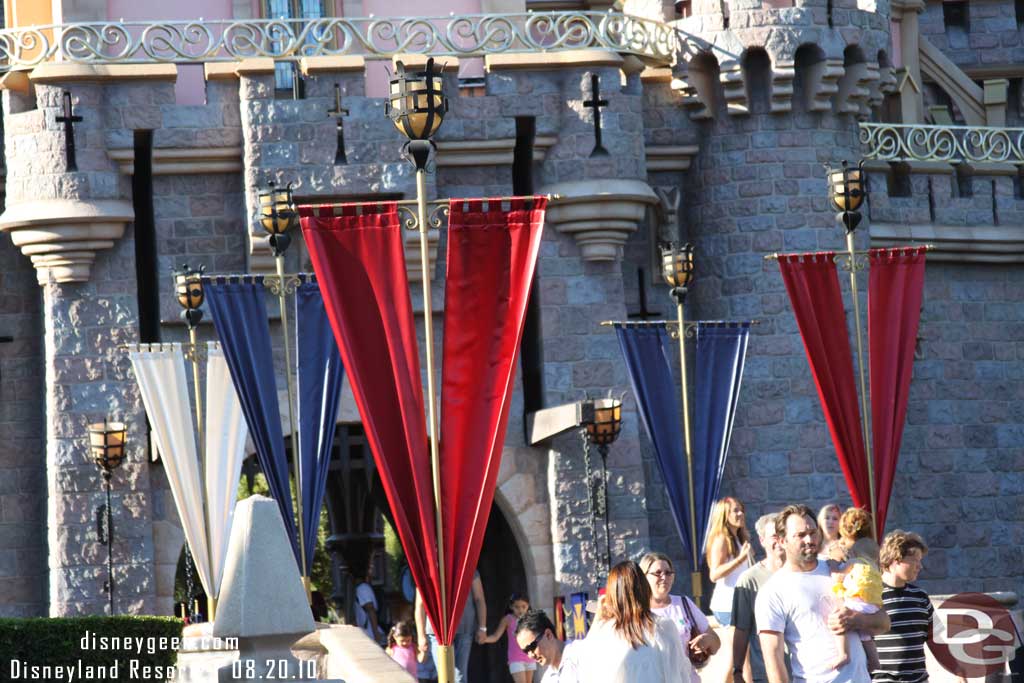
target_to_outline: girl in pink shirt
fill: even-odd
[[[505,615],[494,633],[485,638],[484,643],[495,643],[507,632],[508,650],[508,663],[510,672],[515,683],[533,683],[537,663],[528,655],[523,653],[517,643],[515,636],[518,620],[529,610],[530,606],[528,599],[524,596],[515,593],[510,596]]]
[[[395,623],[388,636],[386,653],[416,679],[417,676],[417,665],[418,655],[414,643],[414,628],[411,621],[406,620]]]

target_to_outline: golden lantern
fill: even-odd
[[[611,444],[617,439],[621,429],[622,413],[622,404],[620,399],[611,398],[593,400],[594,415],[593,420],[586,425],[588,439],[592,444],[600,446],[607,446]]]
[[[183,264],[173,272],[176,300],[183,309],[181,317],[186,320],[190,330],[198,325],[203,316],[203,312],[199,309],[204,301],[204,292],[201,278],[206,267],[202,265],[196,268]]]
[[[661,244],[661,258],[662,276],[666,283],[672,287],[686,290],[692,281],[694,273],[694,248],[690,243],[682,244],[675,242]]]
[[[396,72],[390,80],[389,96],[385,106],[386,112],[400,132],[410,140],[427,140],[438,130],[448,109],[448,102],[444,95],[440,72],[434,71],[434,59],[429,58],[423,71],[415,72],[407,72],[404,64],[400,61],[396,62]]]
[[[270,235],[269,242],[276,256],[282,255],[289,245],[291,240],[288,232],[298,224],[299,218],[294,202],[290,184],[282,188],[278,188],[271,182],[267,191],[259,194],[260,223],[264,230]]]
[[[125,456],[126,434],[126,425],[122,422],[105,422],[89,424],[88,429],[91,456],[96,465],[102,469],[105,478],[109,479],[112,471],[121,465]]]
[[[858,211],[861,206],[866,195],[866,190],[864,181],[865,177],[864,171],[860,166],[851,168],[845,160],[840,167],[832,167],[827,170],[827,175],[830,201],[835,210],[842,212],[851,212]]]

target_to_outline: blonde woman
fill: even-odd
[[[748,531],[745,526],[745,511],[741,502],[731,497],[726,497],[716,502],[711,516],[709,532],[706,544],[706,558],[710,578],[715,584],[710,603],[710,609],[722,627],[731,626],[731,615],[733,591],[738,578],[753,562],[753,552]]]
[[[877,570],[879,563],[879,547],[873,536],[873,520],[870,513],[860,508],[848,508],[841,517],[839,527],[840,539],[839,543],[842,549],[842,561],[853,561],[858,560],[866,562]]]
[[[817,517],[817,521],[820,537],[818,560],[839,559],[832,555],[841,555],[841,551],[833,548],[840,542],[839,524],[842,511],[839,505],[835,503],[829,503],[821,508]]]

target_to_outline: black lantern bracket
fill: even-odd
[[[866,176],[863,159],[856,166],[852,166],[844,159],[839,167],[825,166],[828,181],[829,199],[832,208],[837,211],[836,217],[838,222],[842,224],[848,234],[855,232],[862,219],[860,208],[867,199]]]
[[[205,272],[205,265],[201,264],[194,268],[185,263],[172,271],[175,288],[176,300],[183,309],[180,315],[190,330],[198,326],[204,316],[201,307],[204,301],[204,294],[201,280]]]
[[[269,182],[267,191],[259,194],[259,220],[262,227],[269,235],[268,242],[275,257],[282,256],[291,244],[290,232],[298,223],[298,214],[294,201],[292,191],[292,183],[288,183],[284,188],[278,188],[275,183]]]
[[[389,79],[390,88],[388,98],[385,103],[385,112],[397,128],[408,140],[402,151],[403,158],[411,160],[418,171],[426,171],[431,151],[437,150],[431,138],[441,125],[448,110],[448,101],[443,92],[443,64],[438,72],[434,67],[434,58],[429,58],[421,71],[407,71],[405,64],[400,60],[395,63],[395,72]]]

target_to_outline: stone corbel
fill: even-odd
[[[882,98],[886,95],[895,94],[898,92],[898,85],[895,70],[892,66],[879,67],[879,79],[878,88]]]
[[[773,67],[772,74],[770,108],[772,113],[786,113],[792,111],[793,83],[795,76],[795,63],[791,60],[780,60]]]
[[[839,81],[845,73],[842,59],[826,59],[810,67],[807,74],[808,88],[810,95],[810,101],[807,108],[812,111],[830,111],[832,107],[831,98],[839,92]]]
[[[134,220],[133,206],[128,202],[119,200],[92,200],[51,199],[22,202],[9,205],[0,218],[0,230],[10,234],[13,244],[29,257],[37,271],[37,279],[40,284],[53,283],[88,282],[97,251],[111,248],[123,234],[126,224]]]
[[[723,65],[720,72],[719,79],[722,84],[727,113],[731,115],[746,115],[750,113],[750,106],[743,69],[739,63],[734,63],[730,66]]]
[[[648,184],[639,180],[591,179],[559,183],[545,187],[540,193],[560,195],[548,204],[547,219],[559,232],[572,235],[580,248],[583,259],[587,261],[616,261],[621,259],[623,247],[630,235],[637,230],[639,222],[643,220],[648,206],[657,203],[657,196]]]
[[[681,105],[690,110],[689,118],[693,120],[705,120],[713,118],[712,102],[700,92],[695,82],[693,74],[688,73],[679,78],[674,78],[671,83],[671,88],[681,94]]]
[[[871,95],[871,85],[878,81],[879,77],[877,64],[866,62],[848,65],[840,82],[836,99],[836,113],[848,113],[853,114],[860,118],[866,118],[870,116],[869,102]]]

